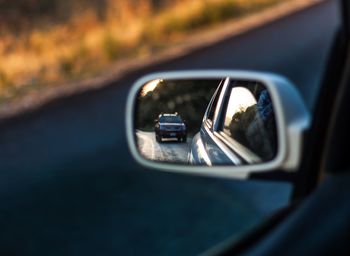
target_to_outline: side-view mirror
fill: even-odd
[[[211,176],[245,178],[252,174],[261,173],[276,170],[291,172],[295,171],[300,163],[303,135],[310,125],[310,118],[307,110],[298,92],[290,81],[280,76],[267,73],[236,71],[218,71],[194,71],[159,73],[148,75],[138,80],[133,86],[128,96],[126,122],[126,128],[129,147],[132,154],[138,162],[145,166],[162,170]],[[154,129],[154,121],[160,124]],[[154,120],[155,115],[159,118]]]

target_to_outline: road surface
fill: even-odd
[[[154,71],[216,68],[270,71],[285,75],[296,84],[308,106],[312,110],[330,44],[337,25],[337,9],[334,1],[328,1],[319,5],[281,19],[236,37],[231,38],[212,46],[197,50],[187,56],[131,73],[103,89],[55,101],[41,109],[0,125],[0,227],[0,255],[37,255],[43,253],[47,255],[191,255],[196,254],[232,235],[239,236],[288,201],[290,190],[288,185],[280,183],[244,182],[195,177],[147,170],[134,162],[127,147],[124,122],[125,100],[131,84],[142,75]]]
[[[188,154],[190,153],[191,139],[192,138],[188,138],[186,143],[180,143],[176,140],[172,139],[164,139],[162,143],[159,143],[156,141],[154,132],[137,131],[136,136],[137,134],[137,141],[140,152],[146,159],[159,161],[160,162],[168,162],[184,164],[188,164]]]

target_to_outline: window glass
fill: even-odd
[[[225,80],[222,80],[217,90],[214,95],[214,98],[210,107],[210,108],[207,119],[212,121],[214,117],[215,112],[218,100],[220,96],[222,85],[223,84]]]
[[[182,122],[181,117],[177,116],[164,116],[160,117],[159,121],[163,123],[180,123]]]
[[[263,85],[259,83],[252,83],[242,86],[233,84],[229,90],[229,96],[223,122],[223,132],[235,141],[242,145],[251,152],[255,154],[264,161],[270,160],[274,158],[276,154],[276,145],[277,137],[272,102],[269,93]]]

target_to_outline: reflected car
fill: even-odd
[[[277,150],[277,142],[276,125],[271,98],[265,86],[259,82],[249,81],[242,81],[232,80],[227,77],[221,81],[210,102],[204,115],[200,130],[194,137],[191,145],[191,149],[188,162],[193,165],[243,165],[267,162],[275,158]]]
[[[164,138],[171,139],[176,139],[181,142],[186,142],[187,140],[187,131],[186,124],[178,113],[173,114],[169,114],[165,113],[166,114],[160,114],[158,118],[158,119],[155,120],[155,126],[154,128],[156,141],[160,143]]]

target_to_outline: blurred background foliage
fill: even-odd
[[[145,0],[73,0],[69,1],[55,0],[0,0],[0,104],[10,99],[51,86],[58,86],[68,81],[78,80],[97,75],[105,70],[110,64],[124,59],[137,58],[149,58],[153,53],[168,47],[179,42],[188,34],[217,25],[229,19],[235,19],[280,2],[281,0]]]
[[[199,131],[205,111],[211,99],[221,80],[205,80],[164,80],[152,91],[143,96],[140,92],[135,110],[136,128],[145,131],[154,131],[154,120],[158,118],[159,114],[164,113],[174,113],[176,112],[186,121],[188,133],[193,135]]]

